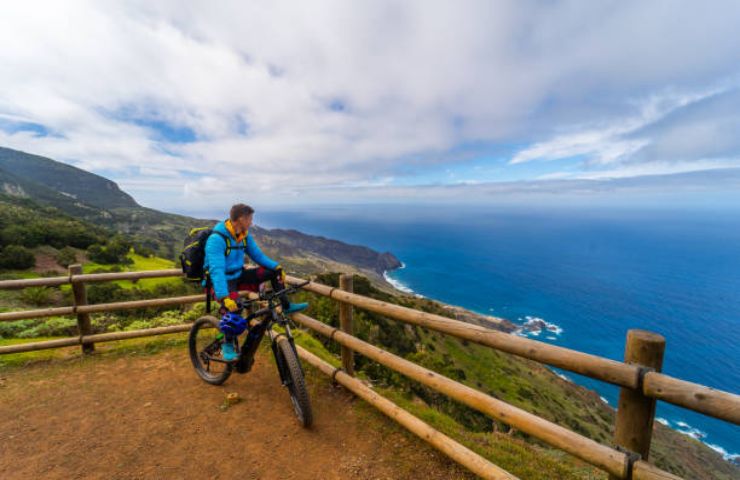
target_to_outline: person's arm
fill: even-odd
[[[225,276],[225,258],[226,242],[220,234],[214,233],[209,236],[206,243],[205,254],[211,280],[215,293],[216,298],[220,300],[229,295],[227,282]]]
[[[247,239],[246,252],[250,258],[259,265],[270,270],[274,270],[278,267],[279,263],[270,258],[262,252],[251,234],[248,234]]]

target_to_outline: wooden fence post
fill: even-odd
[[[647,460],[649,455],[656,405],[656,399],[642,395],[642,378],[640,378],[638,389],[621,388],[616,419],[614,441],[617,446],[639,454],[643,460]],[[652,370],[660,372],[662,367],[665,345],[665,338],[658,334],[642,330],[634,329],[628,331],[625,350],[625,363],[646,367],[645,373]],[[610,479],[618,478],[610,475]]]
[[[85,285],[82,281],[77,283],[72,283],[72,287],[74,298],[74,304],[75,308],[87,305],[87,297]],[[81,336],[90,335],[92,332],[90,316],[88,313],[77,313],[78,331]],[[69,269],[70,281],[73,276],[82,274],[82,266],[79,264],[74,264],[69,266]],[[93,353],[95,349],[92,342],[82,343],[82,353]]]
[[[353,309],[352,305],[345,303],[340,303],[340,329],[349,335],[353,335]],[[354,354],[352,350],[345,346],[341,346],[341,354],[343,369],[348,375],[354,376]],[[353,290],[353,274],[341,274],[339,280],[339,288],[352,294]]]

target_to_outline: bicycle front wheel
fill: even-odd
[[[283,370],[281,377],[285,385],[288,389],[295,413],[302,426],[306,428],[310,427],[313,421],[312,411],[302,369],[294,349],[290,342],[284,337],[280,337],[277,342],[278,343],[276,352],[280,357],[277,361],[279,369]]]
[[[189,336],[189,354],[195,370],[199,377],[208,383],[221,386],[232,373],[232,364],[221,361],[221,348],[223,341],[223,337],[218,328],[218,320],[211,316],[203,316],[196,320],[191,328]]]

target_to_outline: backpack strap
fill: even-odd
[[[247,245],[246,236],[242,242],[237,246],[232,246],[231,243],[230,238],[222,233],[215,230],[211,233],[217,234],[223,238],[226,244],[225,256],[228,256],[230,254],[232,249],[236,249],[245,250]]]
[[[206,292],[206,313],[211,313],[211,294],[212,284],[210,276],[208,272],[207,271],[205,272],[206,282],[205,288]]]

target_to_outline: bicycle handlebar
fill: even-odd
[[[274,308],[271,301],[280,296],[294,293],[310,283],[312,282],[308,280],[303,283],[288,287],[276,292],[260,293],[258,298],[245,301],[241,300],[242,299],[237,300],[237,304],[240,308],[240,310],[244,310],[248,305],[256,301],[265,300],[270,301],[271,305],[268,308],[260,310],[254,314],[261,312],[262,315],[272,308]]]

